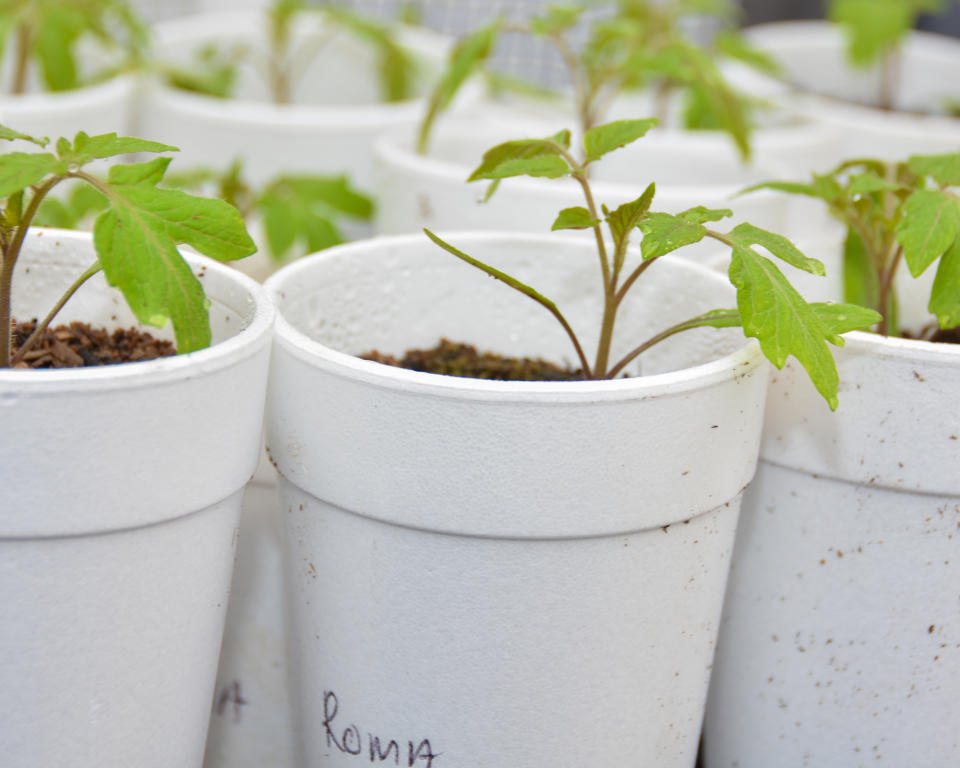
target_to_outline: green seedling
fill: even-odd
[[[733,17],[734,5],[726,0],[619,0],[590,22],[588,40],[578,49],[570,40],[573,30],[589,21],[585,16],[594,4],[550,5],[543,14],[523,23],[499,19],[461,39],[452,51],[446,71],[433,89],[419,133],[418,151],[425,154],[436,118],[448,109],[463,83],[490,60],[499,39],[506,34],[530,35],[548,41],[558,53],[568,73],[580,132],[585,133],[603,120],[613,101],[626,90],[648,89],[656,93],[661,123],[667,118],[667,106],[673,93],[682,93],[685,98],[684,122],[687,128],[719,129],[729,133],[745,160],[750,154],[749,100],[737,93],[720,72],[718,62],[721,56],[738,59],[766,72],[777,71],[773,59],[751,48],[741,36],[730,29],[719,34],[710,48],[696,44],[685,32],[684,24],[693,16],[710,15],[727,22]]]
[[[243,178],[241,162],[235,161],[224,173],[202,168],[165,178],[165,185],[193,191],[212,187],[216,196],[236,207],[246,222],[258,218],[262,221],[269,254],[273,260],[279,262],[296,255],[321,250],[346,241],[341,229],[341,220],[370,221],[375,207],[371,199],[351,186],[348,177],[286,174],[277,177],[260,189],[255,189]]]
[[[956,193],[960,183],[960,153],[940,155],[912,156],[905,162],[892,163],[869,159],[851,160],[822,175],[814,174],[811,182],[767,182],[748,189],[765,188],[817,198],[847,227],[844,257],[844,291],[846,300],[874,308],[883,316],[876,330],[883,335],[900,335],[895,279],[904,261],[912,277],[918,277],[939,260],[927,308],[943,330],[960,326],[960,199]]]
[[[275,105],[291,103],[293,86],[324,46],[340,33],[349,34],[369,45],[377,57],[382,100],[386,102],[402,101],[411,97],[416,66],[412,56],[394,40],[395,34],[389,27],[339,6],[329,5],[317,6],[302,0],[275,0],[266,12],[265,24],[268,30],[269,48],[265,61],[260,63]],[[224,98],[230,95],[237,78],[236,72],[239,61],[253,54],[242,46],[228,52],[209,46],[200,50],[193,68],[168,68],[168,78],[175,87]],[[293,33],[296,26],[303,23],[308,16],[319,16],[325,22],[323,31],[295,43]]]
[[[122,51],[124,60],[122,67],[139,61],[146,46],[147,35],[145,27],[126,0],[0,0],[0,54],[12,47],[9,59],[12,66],[9,89],[12,94],[23,94],[27,88],[31,66],[37,66],[44,85],[51,91],[62,91],[76,88],[84,84],[77,61],[77,49],[83,38],[93,39],[105,49]],[[118,70],[99,72],[92,81],[103,79]]]
[[[120,290],[137,318],[145,324],[161,327],[172,321],[177,348],[182,354],[209,346],[211,333],[207,304],[201,284],[179,252],[176,245],[185,243],[205,255],[225,262],[251,255],[256,249],[237,210],[224,201],[197,197],[178,190],[158,188],[171,159],[163,156],[146,162],[112,165],[105,180],[95,177],[83,168],[95,160],[136,152],[158,153],[176,151],[175,147],[145,140],[107,134],[90,136],[80,131],[72,141],[62,137],[55,142],[55,152],[10,152],[0,156],[0,197],[3,201],[0,230],[0,324],[7,330],[0,334],[0,367],[8,367],[29,350],[68,299],[92,276],[102,270],[108,283]],[[92,187],[108,204],[95,221],[93,241],[97,256],[93,264],[78,277],[47,315],[14,358],[11,354],[11,300],[14,270],[27,233],[44,199],[58,184],[70,180]],[[42,148],[50,142],[0,126],[0,139],[33,143]]]
[[[828,10],[829,19],[839,25],[846,35],[848,60],[856,67],[867,68],[880,64],[880,82],[876,102],[879,107],[888,110],[892,109],[896,96],[900,64],[900,46],[917,21],[920,13],[941,11],[953,0],[831,0]]]
[[[696,207],[675,215],[651,210],[656,188],[652,182],[640,197],[612,209],[597,205],[586,173],[589,166],[610,152],[640,139],[657,121],[653,119],[615,121],[586,131],[579,160],[571,150],[569,130],[546,138],[509,141],[489,149],[468,180],[491,180],[493,192],[501,179],[522,175],[551,178],[570,177],[582,188],[585,205],[561,210],[551,229],[591,229],[595,239],[604,297],[599,344],[591,362],[577,336],[556,304],[526,284],[466,254],[426,229],[427,235],[444,249],[534,300],[553,314],[569,336],[586,379],[613,378],[648,348],[677,333],[699,327],[741,327],[746,336],[757,338],[766,357],[780,369],[791,354],[803,365],[819,392],[834,409],[837,405],[838,373],[827,343],[842,345],[841,333],[875,324],[880,316],[872,310],[849,304],[807,303],[791,285],[773,261],[757,250],[757,246],[796,268],[823,275],[823,263],[805,256],[786,238],[744,222],[725,233],[706,226],[732,215],[732,211]],[[638,279],[663,256],[709,237],[730,247],[732,256],[728,274],[737,292],[737,308],[720,308],[689,318],[644,341],[618,361],[610,358],[617,312]],[[635,229],[641,231],[640,264],[626,271],[629,241]]]

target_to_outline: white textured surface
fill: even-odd
[[[0,370],[0,408],[3,412],[4,439],[0,445],[3,493],[0,544],[0,740],[4,747],[4,767],[159,768],[200,766],[229,588],[243,485],[254,470],[259,439],[272,314],[261,287],[231,269],[191,255],[211,301],[216,346],[176,358],[96,369]],[[16,312],[26,318],[45,312],[58,293],[94,259],[89,235],[56,230],[36,230],[29,235],[16,280]],[[62,321],[80,318],[111,327],[132,325],[130,314],[101,280],[93,279],[68,304]]]
[[[850,334],[846,348],[836,351],[842,384],[839,411],[829,415],[792,368],[773,375],[761,462],[756,479],[745,496],[707,721],[706,755],[708,768],[790,766],[841,768],[887,765],[935,768],[954,764],[960,749],[960,627],[957,544],[960,539],[960,420],[955,409],[960,353],[956,346]]]
[[[803,88],[811,88],[811,93],[782,92],[779,99],[784,107],[834,126],[841,133],[835,163],[853,157],[879,157],[892,160],[904,159],[911,154],[955,151],[960,143],[960,119],[943,116],[956,97],[956,83],[960,75],[960,42],[940,35],[913,31],[903,47],[896,106],[905,112],[887,112],[855,103],[868,103],[877,97],[879,78],[878,68],[866,71],[850,68],[846,58],[844,41],[838,28],[823,22],[808,21],[761,25],[747,29],[747,36],[756,46],[773,54],[783,66],[787,80]]]
[[[291,266],[267,282],[280,307],[268,409],[268,445],[281,474],[291,634],[291,669],[303,763],[347,767],[396,741],[401,763],[427,764],[422,740],[449,765],[571,768],[584,765],[692,766],[740,490],[752,474],[768,373],[756,347],[729,333],[705,333],[665,346],[645,363],[649,378],[600,382],[482,382],[388,368],[349,356],[375,347],[395,354],[412,345],[433,344],[441,334],[505,352],[568,357],[567,342],[543,309],[441,251],[422,237],[400,237],[339,247]],[[589,325],[597,308],[593,246],[575,238],[461,234],[448,239],[470,253],[531,282],[555,300],[577,329]],[[620,323],[619,349],[646,337],[649,330],[731,300],[729,288],[711,272],[680,262],[657,265],[647,275],[671,300],[658,302],[650,287],[638,292]]]

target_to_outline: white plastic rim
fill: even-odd
[[[453,229],[486,228],[497,231],[548,232],[561,207],[584,204],[581,188],[573,181],[524,178],[505,179],[492,199],[480,205],[486,191],[486,182],[466,183],[466,179],[478,164],[484,152],[500,141],[524,136],[504,136],[507,126],[452,120],[439,124],[429,157],[416,154],[410,134],[380,136],[373,147],[378,169],[377,187],[380,200],[375,220],[379,234],[397,234],[418,231],[423,227]],[[746,220],[779,233],[787,229],[791,201],[786,196],[763,190],[737,199],[735,195],[751,183],[789,176],[782,168],[742,168],[729,147],[720,155],[712,151],[721,147],[720,138],[651,133],[638,143],[597,164],[591,185],[598,202],[612,208],[638,197],[652,180],[658,182],[654,208],[675,213],[697,205],[734,210],[734,221]],[[689,182],[663,178],[668,169],[675,178],[681,174],[689,176]],[[626,182],[633,174],[637,181]]]
[[[113,132],[123,135],[131,133],[134,94],[137,84],[136,78],[130,75],[120,75],[106,82],[69,91],[45,93],[30,93],[18,96],[0,96],[0,123],[30,135],[45,136],[53,140],[61,136],[71,138],[81,129],[91,135]]]
[[[421,235],[377,239],[339,247],[291,264],[265,284],[280,309],[276,325],[272,394],[268,402],[268,448],[277,467],[289,480],[344,506],[395,523],[444,531],[496,536],[556,536],[603,535],[686,519],[700,503],[694,497],[732,498],[750,479],[751,426],[732,427],[743,440],[743,454],[706,439],[669,458],[672,468],[642,482],[646,511],[637,510],[628,479],[618,477],[599,493],[564,475],[560,456],[550,471],[537,470],[534,445],[525,459],[516,456],[532,438],[528,430],[541,429],[539,441],[563,443],[565,430],[576,429],[584,444],[565,448],[570,456],[609,451],[607,430],[620,431],[626,413],[648,408],[658,428],[669,430],[696,391],[735,392],[764,365],[758,349],[726,334],[699,342],[675,336],[676,352],[664,345],[648,352],[644,377],[602,382],[496,382],[430,375],[376,364],[352,356],[366,350],[343,348],[358,343],[398,354],[403,332],[411,345],[436,343],[440,334],[458,334],[479,345],[500,348],[511,335],[510,353],[570,356],[569,342],[547,311],[446,254]],[[500,263],[513,260],[521,276],[533,270],[575,327],[593,322],[591,284],[598,282],[590,243],[580,239],[532,235],[457,233],[448,240]],[[344,418],[324,418],[325,447],[317,445],[304,431],[313,418],[301,413],[297,370],[316,372],[333,389],[325,399],[384,397],[373,413],[393,438],[370,445],[350,434]],[[621,311],[621,333],[646,333],[672,316],[679,321],[711,301],[695,291],[712,284],[713,302],[732,295],[723,278],[695,265],[675,261],[661,268],[667,283],[683,297],[666,301],[659,322],[641,317],[644,300],[652,300],[655,282],[635,292],[635,310]],[[491,462],[485,441],[457,448],[423,439],[433,429],[441,429],[445,419],[466,420],[489,436],[501,428],[518,442],[516,447],[499,455],[497,471],[483,470],[491,489],[485,498],[477,498],[455,480]],[[407,466],[406,479],[366,479],[361,487],[350,481],[353,466],[367,455],[384,466]],[[471,318],[454,297],[466,289],[491,303]],[[595,404],[603,429],[576,428],[584,402]],[[421,477],[438,479],[440,504],[424,504]],[[556,512],[548,521],[522,514],[534,501]],[[417,402],[428,403],[426,421],[413,432],[400,425],[423,409]],[[636,463],[664,437],[651,426],[650,443],[631,456]],[[605,509],[602,519],[586,520],[580,512],[583,503]],[[446,310],[451,318],[447,331],[435,327],[436,313]],[[538,251],[550,252],[550,269],[536,265]],[[379,295],[379,306],[364,320],[364,305]],[[368,329],[365,338],[347,329],[350,321]],[[410,303],[413,292],[423,297],[426,313]],[[436,286],[449,279],[458,287],[438,294]],[[683,287],[687,269],[698,289]],[[557,419],[540,424],[544,407]],[[344,297],[362,295],[366,300],[343,304]],[[725,350],[705,361],[704,349]],[[451,466],[437,478],[436,461]],[[622,337],[613,351],[631,349]],[[528,478],[518,489],[515,479],[518,473]],[[757,391],[746,397],[755,410]],[[661,505],[678,510],[674,519]],[[380,280],[390,287],[380,295]]]
[[[862,71],[854,69],[847,63],[845,38],[836,26],[816,21],[793,21],[754,26],[744,31],[751,42],[776,56],[784,66],[787,78],[800,87],[829,89],[825,95],[784,92],[780,99],[782,106],[835,126],[843,135],[836,161],[855,156],[878,156],[890,160],[904,159],[911,154],[955,151],[960,144],[960,120],[936,114],[909,114],[913,112],[941,112],[952,95],[951,85],[960,74],[960,44],[948,37],[913,31],[902,48],[902,66],[898,94],[899,106],[908,112],[888,112],[842,99],[867,99],[877,91],[878,78],[877,69]]]
[[[282,172],[348,173],[354,183],[365,189],[370,185],[369,146],[376,134],[413,127],[421,116],[425,105],[422,96],[395,103],[276,104],[242,97],[221,99],[183,91],[157,81],[153,83],[146,99],[144,129],[154,137],[180,146],[186,164],[225,166],[236,157],[244,156],[246,173],[262,184]],[[253,41],[263,37],[266,23],[263,11],[248,10],[193,15],[155,25],[156,47],[161,57],[185,47],[194,48],[213,42]],[[425,60],[438,66],[449,42],[443,36],[406,28],[399,34],[402,43]],[[476,86],[466,88],[464,102],[477,98]]]
[[[15,489],[5,492],[4,536],[35,536],[77,534],[156,523],[178,508],[182,514],[231,495],[245,484],[257,464],[256,436],[262,416],[257,406],[258,370],[268,356],[273,309],[259,285],[236,271],[198,255],[185,256],[201,276],[210,302],[215,344],[205,350],[136,364],[77,369],[0,371],[0,396],[7,438],[0,447],[0,462],[5,466],[19,465],[22,454],[41,444],[37,435],[53,430],[57,437],[43,446],[44,462],[30,461],[22,465]],[[44,312],[72,280],[95,259],[90,234],[51,229],[30,231],[15,275],[14,313],[33,316]],[[136,323],[118,293],[105,302],[102,275],[92,279],[68,303],[56,321],[88,320],[112,326]],[[126,490],[130,455],[162,461],[164,471],[144,473],[141,493],[131,497]],[[96,436],[98,471],[91,477],[88,464],[75,459],[90,454],[92,436]],[[229,383],[237,376],[250,378],[244,386]],[[56,467],[58,482],[50,483],[50,466]],[[201,462],[208,467],[200,480],[196,468]],[[146,391],[152,407],[142,407]]]
[[[956,608],[956,538],[960,529],[960,419],[954,406],[960,365],[960,346],[851,333],[836,356],[841,379],[840,407],[834,415],[821,408],[791,364],[772,378],[760,467],[745,500],[724,613],[706,722],[705,747],[707,767],[767,768],[772,765],[863,766],[880,764],[937,766],[952,764],[960,746],[955,724],[960,716],[960,625]]]
[[[692,768],[741,489],[752,473],[768,374],[757,345],[729,332],[709,331],[666,346],[646,360],[642,379],[558,383],[478,381],[396,369],[351,357],[372,347],[396,355],[410,346],[432,345],[441,334],[501,352],[564,360],[569,342],[546,310],[441,250],[423,236],[402,236],[337,247],[287,267],[266,283],[278,309],[267,418],[269,452],[279,471],[284,518],[291,677],[301,763],[348,767],[360,756],[421,766],[443,761],[475,768],[655,764]],[[549,294],[590,346],[598,303],[596,254],[583,239],[515,234],[449,233],[446,240]],[[670,322],[730,300],[732,290],[719,275],[681,260],[653,266],[619,319],[618,351]]]

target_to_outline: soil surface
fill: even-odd
[[[442,339],[433,349],[410,349],[399,359],[393,356],[382,354],[375,350],[360,356],[363,359],[416,371],[471,378],[509,381],[513,380],[532,381],[560,381],[583,380],[582,370],[562,367],[540,359],[507,357],[488,352],[480,353],[474,346]]]
[[[928,333],[926,329],[918,335],[905,331],[902,334],[904,338],[911,339],[918,339],[941,343],[945,343],[960,344],[960,327],[949,329],[942,329],[938,328],[932,333]]]
[[[149,360],[175,355],[176,351],[172,342],[155,338],[150,334],[133,328],[108,331],[102,328],[94,328],[85,323],[74,322],[69,324],[48,328],[24,356],[24,360],[14,364],[14,368],[60,368],[96,366]],[[34,330],[36,324],[35,320],[19,324],[15,322],[12,335],[14,356]]]

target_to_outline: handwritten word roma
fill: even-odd
[[[404,765],[408,767],[427,768],[432,768],[434,761],[438,759],[441,753],[433,753],[429,739],[423,739],[415,746],[413,741],[406,741],[407,749],[403,757],[405,762],[401,763],[401,747],[397,741],[390,739],[385,745],[381,737],[366,732],[366,739],[357,725],[351,724],[341,729],[340,725],[334,726],[334,722],[339,710],[339,703],[334,691],[323,691],[323,706],[324,714],[323,725],[327,747],[336,748],[339,752],[363,758],[369,756],[369,763],[382,762],[391,762],[395,765]]]

